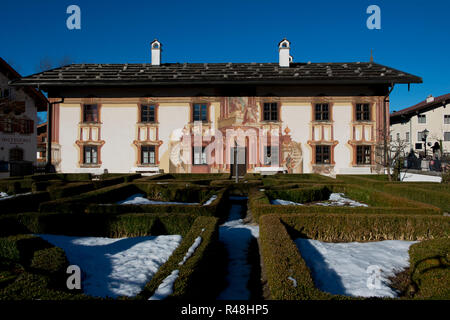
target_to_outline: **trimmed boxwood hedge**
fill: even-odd
[[[11,198],[0,200],[0,216],[3,214],[7,214],[14,213],[30,211],[36,211],[41,203],[50,200],[50,193],[45,191],[43,192],[39,192],[20,195]]]
[[[216,277],[217,267],[216,247],[218,239],[218,219],[213,217],[197,217],[190,230],[183,238],[182,242],[173,253],[169,259],[158,271],[146,285],[143,291],[139,294],[139,298],[143,299],[147,299],[151,296],[166,277],[174,270],[179,270],[179,275],[174,283],[173,294],[167,299],[209,299],[215,294],[213,285],[215,281],[211,281]],[[203,239],[190,258],[181,267],[179,264],[183,259],[186,253],[199,235]]]
[[[19,263],[25,266],[29,266],[32,260],[35,251],[52,247],[48,242],[38,237],[30,235],[15,235],[12,236],[0,238],[0,259],[5,259],[6,261],[10,261]]]
[[[450,299],[450,239],[438,239],[417,243],[411,246],[409,250],[410,260],[410,272],[411,280],[417,291],[413,298],[424,299]]]
[[[426,240],[436,238],[445,238],[445,244],[449,241],[450,222],[446,217],[438,216],[426,216],[358,215],[331,215],[304,214],[300,215],[267,215],[260,218],[260,239],[263,261],[270,292],[270,298],[278,300],[321,299],[353,299],[353,298],[325,293],[316,288],[309,269],[306,264],[293,240],[299,237],[335,242],[397,240]],[[442,292],[442,286],[436,286],[430,283],[435,291]],[[288,277],[294,278],[297,283],[296,288]],[[444,251],[440,246],[440,252],[448,251],[448,247]]]

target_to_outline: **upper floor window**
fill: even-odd
[[[98,122],[99,117],[98,116],[98,105],[94,104],[87,104],[83,105],[83,122]]]
[[[422,123],[422,124],[426,123],[426,115],[418,115],[418,123]]]
[[[13,148],[9,150],[9,161],[22,161],[24,157],[24,153],[23,149],[17,148]]]
[[[330,146],[324,145],[316,145],[315,149],[316,153],[315,156],[316,164],[329,164],[330,162]]]
[[[396,135],[397,141],[400,141],[400,133],[397,133]]]
[[[371,146],[361,145],[363,146],[357,146],[357,154],[356,161],[357,159],[357,164],[368,165],[366,164],[371,164]]]
[[[444,115],[444,124],[450,124],[450,115]]]
[[[141,108],[141,122],[155,122],[155,106],[153,105],[142,105]]]
[[[409,136],[409,132],[406,132],[405,137],[405,138],[409,143],[409,138],[410,140]]]
[[[141,149],[141,164],[155,164],[156,160],[155,153],[155,146],[142,146]]]
[[[3,89],[0,88],[0,98],[9,98],[11,94],[11,89],[7,88]]]
[[[315,121],[329,121],[330,117],[329,116],[329,105],[325,103],[326,104],[316,104],[315,107]]]
[[[83,150],[84,155],[84,159],[83,160],[84,164],[96,164],[98,163],[98,159],[97,146],[84,146]]]
[[[368,104],[356,104],[356,120],[359,121],[370,121],[370,105]]]
[[[208,120],[208,115],[207,110],[208,112],[208,108],[207,104],[194,104],[193,107],[193,121],[198,121],[207,122]]]
[[[278,121],[278,103],[274,102],[275,103],[264,103],[263,106],[263,120],[266,121]]]

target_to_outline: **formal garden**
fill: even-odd
[[[374,299],[450,299],[450,216],[450,185],[445,183],[423,182],[392,182],[384,175],[338,175],[335,179],[315,174],[283,174],[264,176],[248,173],[238,184],[226,174],[160,174],[149,176],[137,174],[106,174],[94,177],[89,174],[44,174],[0,180],[0,300],[53,300],[80,299],[161,300],[165,299],[228,300]],[[70,289],[68,267],[76,265],[81,269],[81,287]]]

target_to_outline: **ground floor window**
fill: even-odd
[[[207,163],[206,153],[205,151],[206,147],[193,147],[193,164],[196,165],[206,165]]]
[[[278,162],[278,157],[279,151],[278,146],[266,146],[264,149],[264,165],[278,165],[279,161]]]
[[[98,162],[98,150],[97,146],[84,146],[84,164],[97,164]]]
[[[141,149],[141,164],[155,164],[156,160],[155,153],[155,146],[142,146]]]
[[[315,150],[316,151],[315,158],[315,163],[318,164],[329,164],[330,162],[330,146],[324,145],[316,145]]]
[[[371,146],[367,146],[363,145],[361,146],[357,146],[356,148],[357,152],[356,156],[357,164],[366,165],[371,164]]]
[[[415,149],[420,150],[422,149],[422,143],[416,143],[415,145]]]
[[[24,153],[22,149],[18,148],[13,148],[9,150],[9,160],[12,161],[22,161],[24,158]]]

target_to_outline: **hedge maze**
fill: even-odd
[[[0,192],[18,196],[0,199],[0,300],[98,299],[83,294],[82,290],[68,290],[65,284],[68,262],[64,251],[39,238],[36,234],[46,234],[119,238],[178,234],[182,236],[182,242],[136,297],[119,299],[148,299],[165,279],[175,270],[180,270],[169,299],[210,299],[218,294],[214,282],[223,259],[218,239],[218,227],[228,216],[230,195],[248,196],[248,209],[252,218],[260,227],[259,251],[271,299],[282,300],[325,299],[355,299],[350,297],[326,293],[316,288],[311,273],[294,241],[300,237],[328,242],[362,242],[388,240],[421,241],[409,247],[411,296],[400,298],[427,299],[450,299],[450,275],[449,263],[450,241],[450,218],[443,214],[450,212],[450,186],[443,184],[413,182],[409,183],[389,182],[385,176],[339,176],[335,179],[313,174],[261,176],[257,174],[248,174],[237,184],[226,174],[161,174],[144,177],[138,174],[106,174],[94,179],[90,174],[46,174],[0,180]],[[333,192],[368,206],[323,206],[316,203],[326,201]],[[187,203],[183,204],[117,204],[136,193],[155,201]],[[192,256],[183,265],[178,264],[199,235],[203,239]],[[270,203],[277,198],[305,205],[275,205]],[[295,287],[289,278],[297,279]]]

